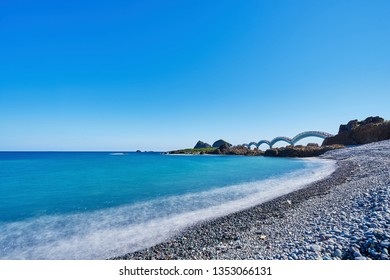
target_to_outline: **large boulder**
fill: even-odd
[[[274,157],[278,156],[278,149],[272,148],[271,149],[267,149],[264,154],[264,156],[269,157]]]
[[[207,143],[200,141],[198,141],[194,147],[194,149],[207,148],[211,148],[211,145]]]
[[[212,147],[217,148],[218,148],[222,145],[226,144],[230,147],[233,145],[229,143],[224,140],[220,139],[220,140],[215,141],[212,146]]]
[[[390,139],[390,122],[386,121],[382,118],[377,116],[378,117],[369,117],[362,121],[354,120],[349,121],[346,125],[340,125],[338,134],[332,137],[328,137],[323,141],[322,146],[337,144],[348,145],[364,144]]]

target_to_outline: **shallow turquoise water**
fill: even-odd
[[[122,154],[103,152],[67,153],[22,152],[16,153],[0,152],[0,258],[7,259],[98,259],[110,257],[143,248],[162,241],[192,223],[223,215],[249,207],[301,187],[306,183],[325,176],[332,171],[333,165],[327,162],[255,157],[225,156],[172,156],[155,153],[128,153]]]

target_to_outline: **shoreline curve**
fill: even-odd
[[[370,252],[362,245],[375,236],[377,249],[386,252],[390,235],[390,211],[389,194],[390,182],[390,140],[365,145],[330,151],[318,158],[337,160],[337,169],[329,176],[306,187],[245,210],[203,222],[190,227],[169,240],[146,249],[116,257],[111,259],[135,259],[142,260],[165,259],[281,259],[389,259],[388,254]],[[376,211],[366,211],[375,206]]]

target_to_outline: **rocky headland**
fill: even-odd
[[[366,144],[379,141],[390,139],[390,121],[387,121],[377,115],[376,117],[369,117],[362,121],[352,120],[345,124],[340,125],[339,130],[337,135],[325,139],[322,146],[337,144],[346,145],[353,145]]]
[[[212,155],[230,155],[253,156],[283,157],[313,157],[318,156],[330,150],[344,148],[344,145],[334,144],[335,145],[320,146],[317,144],[308,144],[307,146],[299,145],[296,146],[290,145],[286,147],[278,148],[274,148],[263,151],[259,149],[249,149],[248,147],[240,145],[236,146],[230,146],[226,144],[223,144],[217,148],[212,148],[208,147],[204,148],[184,149],[171,151],[165,154],[182,154],[203,155],[207,154]],[[199,147],[198,143],[195,147]]]
[[[264,152],[264,156],[273,157],[315,157],[325,153],[326,152],[331,150],[340,149],[346,147],[343,145],[337,144],[322,146],[317,145],[319,144],[310,144],[310,142],[307,146],[299,145],[294,146],[290,145],[286,147],[277,148],[273,148],[269,149]]]
[[[277,157],[315,157],[325,153],[326,152],[332,150],[344,148],[346,146],[366,144],[380,141],[390,139],[390,121],[387,121],[377,115],[376,117],[369,117],[362,121],[352,120],[345,124],[340,125],[338,134],[334,136],[325,138],[321,146],[314,144],[308,144],[307,146],[297,145],[296,146],[290,145],[286,147],[268,149],[264,152],[264,156]]]

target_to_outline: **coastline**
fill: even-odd
[[[338,168],[329,176],[322,180],[313,183],[304,188],[248,209],[191,226],[180,234],[164,242],[143,250],[117,257],[112,259],[140,259],[144,260],[159,259],[389,259],[390,229],[390,178],[390,140],[327,152],[318,158],[337,160]]]

